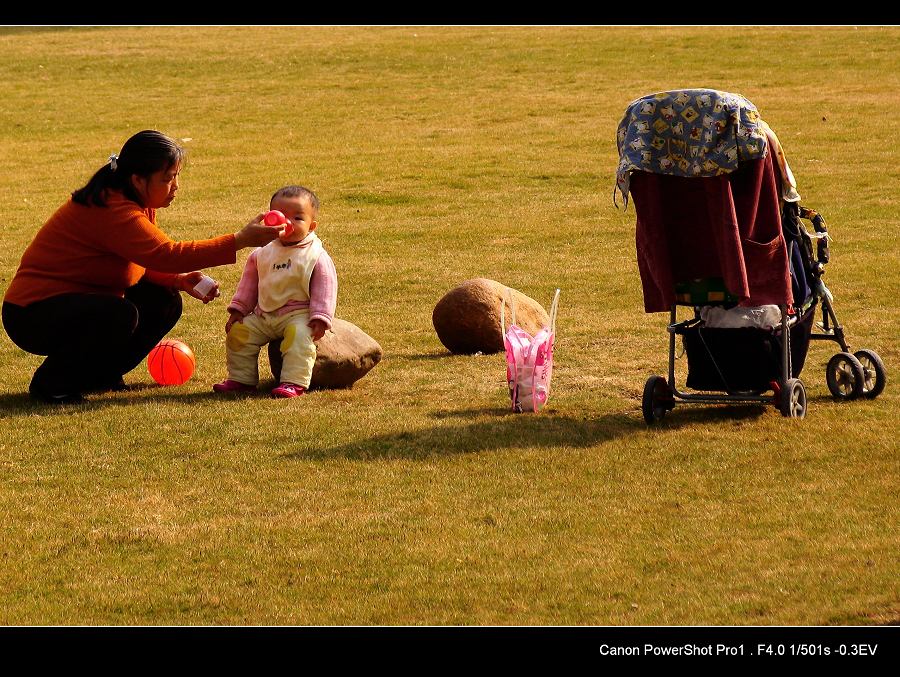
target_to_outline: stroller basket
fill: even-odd
[[[773,331],[752,327],[734,328],[714,328],[696,324],[681,330],[688,366],[686,385],[690,388],[698,390],[724,391],[730,394],[747,393],[761,393],[771,389],[773,382],[778,382],[782,377],[782,359],[783,349],[780,329]],[[813,307],[790,328],[790,378],[799,377],[806,359],[814,317]]]

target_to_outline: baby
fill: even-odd
[[[333,262],[316,234],[319,201],[313,192],[303,186],[291,185],[279,189],[270,199],[270,209],[282,212],[288,219],[283,233],[269,244],[253,251],[247,261],[239,284],[228,308],[230,316],[226,324],[226,351],[228,378],[212,387],[215,392],[226,393],[255,391],[259,380],[258,357],[262,346],[279,339],[283,363],[280,374],[280,384],[272,390],[272,397],[295,397],[303,394],[309,387],[316,356],[316,343],[331,326],[336,305],[337,279]]]

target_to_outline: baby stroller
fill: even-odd
[[[874,398],[883,391],[887,377],[880,357],[872,350],[851,351],[833,308],[833,297],[821,279],[829,259],[829,236],[822,216],[800,205],[796,184],[778,139],[750,101],[739,95],[705,88],[654,93],[631,102],[618,128],[619,161],[616,190],[622,193],[625,209],[631,195],[636,210],[636,244],[646,312],[670,312],[668,377],[650,376],[643,391],[642,412],[648,425],[659,421],[679,401],[699,403],[772,402],[785,417],[803,418],[807,409],[806,392],[800,376],[811,340],[831,340],[841,346],[826,367],[826,381],[831,394],[837,399]],[[688,363],[687,387],[697,392],[682,392],[675,383],[676,336],[681,336]],[[678,306],[693,308],[693,317],[678,322]],[[814,323],[816,310],[821,308],[822,322]],[[814,232],[809,232],[803,222],[810,221]]]

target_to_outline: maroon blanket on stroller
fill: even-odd
[[[780,190],[770,154],[763,159],[744,162],[733,172],[711,177],[684,177],[633,171],[630,188],[637,215],[636,244],[646,312],[668,311],[675,301],[675,283],[701,278],[721,277],[730,292],[739,298],[742,306],[793,304],[787,247],[782,234],[779,201]]]

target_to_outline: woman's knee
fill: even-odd
[[[141,324],[148,324],[159,327],[166,333],[173,328],[182,315],[183,305],[181,296],[178,291],[170,289],[148,282],[141,282],[125,291],[125,298],[136,306]]]

